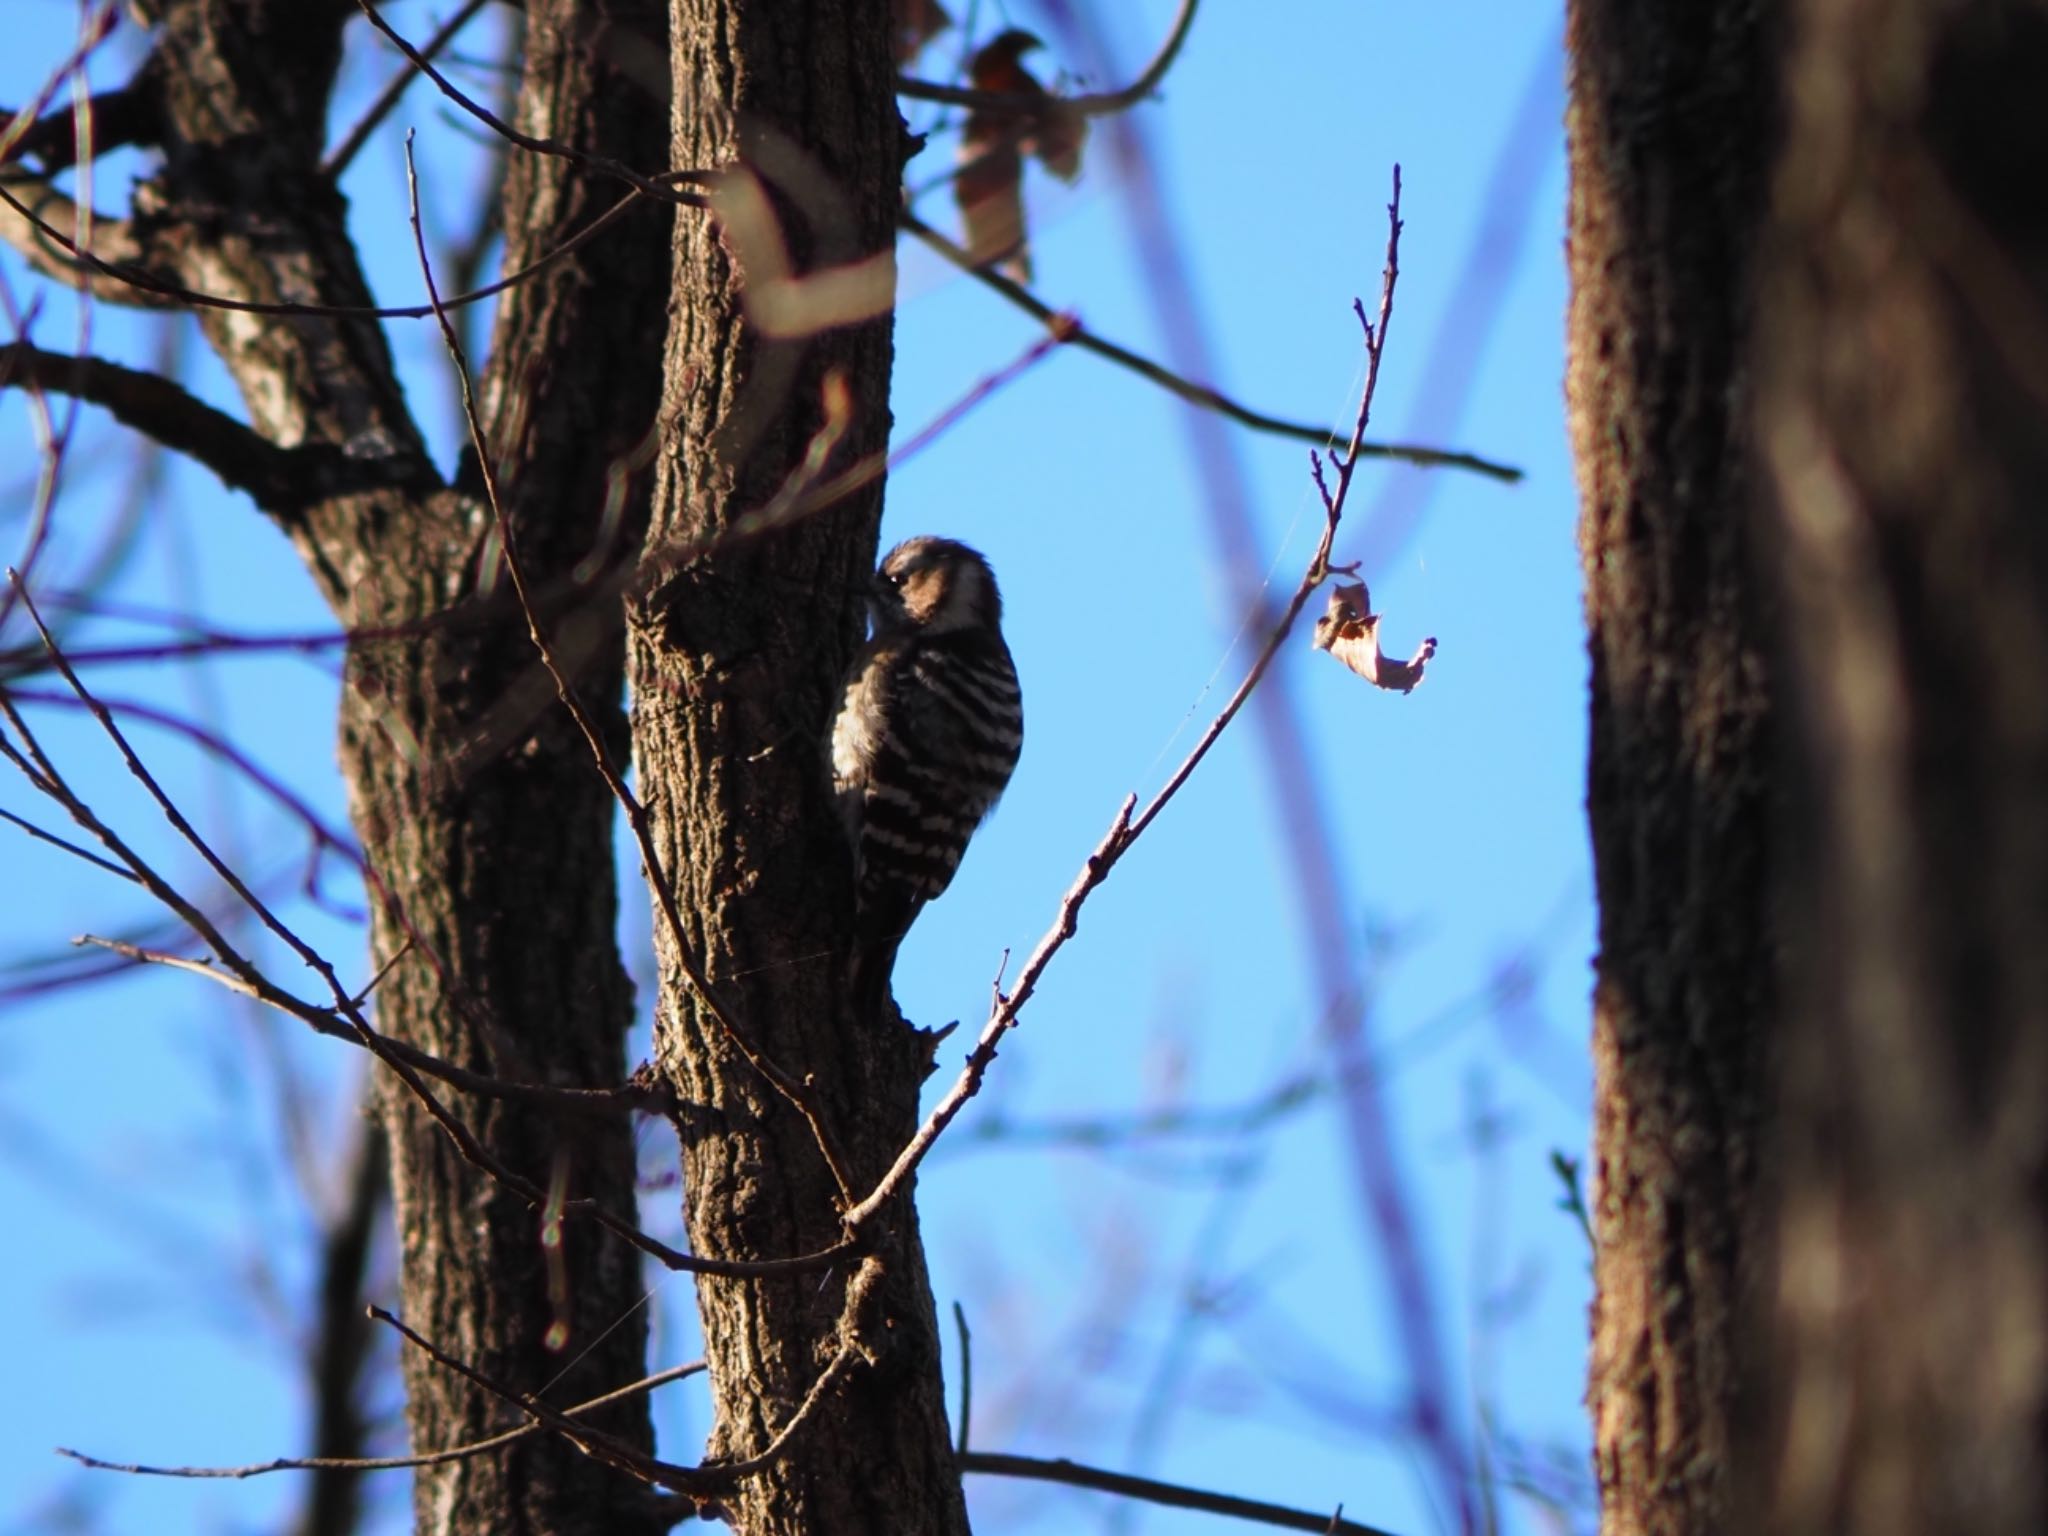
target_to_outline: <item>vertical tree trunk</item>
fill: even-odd
[[[2047,14],[2041,6],[1901,0],[1807,0],[1791,54],[1788,136],[1766,287],[1758,422],[1775,485],[1787,629],[1795,643],[1794,761],[1801,800],[1796,985],[1787,1033],[1785,1192],[1778,1211],[1773,1456],[1757,1470],[1780,1532],[2023,1534],[2048,1529],[2048,214]]]
[[[339,617],[352,626],[409,631],[353,646],[341,714],[342,762],[356,824],[376,875],[374,953],[394,964],[374,995],[381,1028],[464,1066],[518,1079],[588,1087],[618,1083],[631,994],[615,950],[611,805],[503,593],[479,594],[489,515],[476,496],[446,485],[427,458],[375,321],[307,316],[280,321],[202,309],[208,336],[243,392],[254,427],[277,443],[335,449],[286,525]],[[343,201],[317,169],[341,26],[354,7],[327,1],[167,0],[158,44],[166,87],[166,166],[136,201],[155,260],[191,287],[234,299],[360,305],[371,302],[345,228]],[[490,1376],[562,1403],[596,1395],[645,1374],[640,1272],[633,1252],[592,1226],[571,1222],[552,1277],[538,1212],[464,1163],[414,1102],[384,1084],[402,1254],[403,1309],[417,1327]],[[666,291],[667,220],[649,208],[504,299],[487,399],[501,469],[532,572],[561,598],[566,571],[598,541],[609,462],[647,429],[659,398],[658,342],[646,320]],[[657,0],[530,0],[522,127],[636,164],[662,164],[664,102],[610,59],[659,47],[666,28]],[[420,1531],[573,1533],[653,1530],[630,1486],[555,1436],[532,1436],[498,1452],[418,1471],[415,1511]],[[487,1147],[526,1178],[631,1214],[635,1158],[625,1123],[579,1123],[441,1092]],[[515,156],[506,195],[510,266],[558,245],[613,194],[560,160]],[[476,1439],[506,1423],[504,1405],[408,1351],[409,1431],[419,1451]],[[621,730],[617,639],[581,679],[591,705]],[[651,1445],[646,1406],[634,1402],[600,1420],[611,1433]]]
[[[1771,690],[1751,572],[1748,333],[1753,251],[1764,211],[1771,102],[1764,8],[1757,3],[1642,6],[1623,0],[1576,0],[1571,9],[1569,415],[1582,492],[1581,538],[1592,662],[1589,809],[1601,915],[1594,1007],[1596,1296],[1588,1393],[1605,1532],[1716,1536],[1729,1530],[1727,1464],[1738,1375],[1735,1324],[1748,1250],[1747,1208],[1756,1180],[1762,1042],[1776,1007],[1766,914],[1772,833]]]
[[[731,242],[715,222],[687,218],[680,224],[667,366],[670,395],[650,541],[650,574],[629,623],[636,759],[664,867],[680,899],[689,944],[752,1040],[783,1068],[812,1085],[845,1152],[854,1184],[871,1184],[913,1128],[923,1059],[906,1029],[855,1019],[843,986],[852,902],[850,863],[830,801],[824,742],[873,563],[880,495],[871,489],[789,529],[676,566],[673,548],[728,532],[743,513],[769,505],[821,424],[825,375],[843,371],[856,411],[834,466],[886,446],[892,339],[887,316],[795,341],[766,340],[744,316]],[[717,169],[745,161],[768,180],[797,272],[890,252],[905,142],[894,99],[887,0],[674,0],[675,164]],[[935,1317],[911,1203],[902,1200],[876,1235],[883,1281],[861,1339],[875,1359],[852,1370],[786,1458],[741,1485],[729,1508],[740,1532],[942,1536],[966,1530],[964,1502],[946,1431]],[[752,1259],[815,1251],[840,1235],[834,1187],[804,1119],[753,1070],[690,989],[658,915],[662,967],[659,1060],[686,1107],[684,1171],[692,1246],[707,1256]],[[702,1280],[698,1294],[715,1396],[714,1454],[739,1457],[764,1448],[839,1349],[850,1265],[786,1280]]]

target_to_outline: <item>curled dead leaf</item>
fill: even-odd
[[[976,265],[999,264],[1018,281],[1029,281],[1031,275],[1022,192],[1024,159],[1036,158],[1054,175],[1070,183],[1079,176],[1089,120],[1050,92],[1021,62],[1023,56],[1044,46],[1036,36],[1020,29],[1007,30],[977,51],[970,64],[970,78],[974,90],[1035,103],[1026,107],[984,105],[970,112],[962,133],[954,192],[962,212],[966,246]]]
[[[1427,637],[1409,660],[1389,658],[1381,650],[1379,637],[1380,615],[1371,612],[1369,591],[1362,582],[1338,585],[1331,591],[1324,614],[1317,619],[1311,641],[1315,649],[1328,651],[1356,675],[1380,688],[1408,693],[1422,680],[1425,667],[1438,648],[1435,637]]]

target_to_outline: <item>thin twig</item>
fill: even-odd
[[[603,1433],[539,1402],[534,1396],[510,1388],[452,1355],[384,1308],[372,1304],[367,1315],[391,1327],[436,1362],[476,1386],[527,1414],[536,1427],[553,1430],[586,1455],[646,1482],[681,1488],[695,1488],[703,1470],[666,1463],[608,1434]]]
[[[506,141],[531,152],[562,159],[625,183],[653,199],[689,206],[702,206],[702,199],[694,194],[677,192],[673,184],[678,181],[710,182],[713,173],[679,170],[656,177],[646,176],[609,157],[592,154],[555,141],[523,133],[462,92],[383,18],[371,0],[357,0],[358,7],[376,28],[450,99]]]
[[[1332,457],[1339,474],[1335,491],[1324,490],[1326,521],[1322,536],[1296,590],[1246,676],[1190,752],[1142,812],[1133,817],[1136,795],[1127,796],[1101,841],[1089,855],[1061,903],[1057,917],[1029,957],[1010,995],[998,992],[989,1017],[958,1078],[903,1149],[870,1194],[846,1212],[842,1222],[853,1237],[905,1186],[923,1158],[979,1088],[1002,1040],[1055,955],[1077,931],[1080,910],[1092,892],[1181,789],[1262,680],[1314,590],[1331,574],[1330,555],[1370,416],[1398,273],[1400,172],[1394,169],[1387,252],[1377,325],[1365,319],[1362,305],[1354,305],[1365,331],[1367,371],[1348,448]]]
[[[1181,399],[1265,434],[1301,441],[1320,449],[1334,449],[1341,439],[1323,427],[1295,422],[1251,409],[1208,386],[1194,382],[1152,360],[1090,332],[1075,319],[1044,302],[1028,288],[986,265],[978,265],[964,248],[905,208],[899,214],[899,225],[964,272],[1049,327],[1070,326],[1074,333],[1062,339],[1132,372]],[[1424,467],[1459,469],[1513,485],[1525,475],[1519,468],[1470,453],[1408,444],[1360,443],[1357,451],[1367,457],[1383,458]]]
[[[418,184],[408,135],[406,145],[410,217],[418,257],[429,298],[459,378],[464,413],[506,566],[531,639],[556,688],[557,694],[587,743],[607,787],[625,811],[682,971],[740,1054],[805,1118],[844,1203],[853,1200],[853,1185],[822,1110],[809,1088],[767,1057],[711,987],[690,946],[671,883],[657,852],[645,810],[613,765],[604,737],[578,696],[539,624],[511,521],[503,508],[490,449],[477,414],[469,367],[458,335],[440,304],[419,213]],[[358,0],[373,15],[367,0]]]
[[[810,1421],[830,1390],[861,1356],[851,1344],[843,1344],[813,1382],[795,1411],[761,1452],[742,1460],[691,1467],[675,1464],[641,1452],[614,1437],[594,1430],[522,1393],[497,1382],[443,1350],[385,1309],[372,1305],[369,1314],[392,1327],[438,1363],[531,1416],[539,1426],[552,1429],[592,1457],[637,1477],[694,1495],[708,1495],[727,1490],[739,1479],[765,1469],[781,1458],[802,1428]]]
[[[1060,110],[1084,116],[1104,116],[1128,110],[1149,96],[1160,84],[1179,54],[1192,25],[1199,0],[1183,0],[1165,41],[1143,71],[1128,85],[1117,91],[1056,98]],[[901,96],[999,112],[1028,113],[1045,110],[1046,102],[1035,96],[982,91],[908,77],[899,77],[896,90]]]
[[[304,827],[317,849],[339,855],[360,870],[366,865],[363,854],[347,836],[325,824],[310,804],[223,736],[171,712],[137,701],[101,696],[99,704],[110,711],[177,734],[236,771],[272,799]],[[75,697],[39,689],[10,689],[15,700],[59,709],[87,707]]]
[[[1090,1489],[1171,1507],[1192,1509],[1285,1529],[1348,1536],[1392,1536],[1383,1529],[1320,1513],[1113,1472],[1061,1459],[1049,1460],[1001,1453],[964,1451],[959,1458],[962,1472],[1033,1480]]]
[[[321,163],[320,172],[331,181],[338,178],[419,75],[418,67],[409,62],[407,67],[395,73],[362,116]],[[436,57],[489,0],[466,0],[421,46],[420,53],[426,59]]]
[[[288,927],[218,856],[190,824],[134,752],[115,721],[77,677],[16,573],[8,573],[63,679],[87,705],[128,766],[180,834],[257,918],[325,981],[336,1005],[330,1010],[314,1007],[277,986],[228,941],[215,922],[171,886],[70,789],[26,724],[5,688],[0,688],[0,713],[23,740],[28,760],[0,733],[0,754],[16,764],[38,790],[54,800],[136,875],[153,897],[180,917],[226,967],[226,973],[174,956],[178,966],[243,991],[322,1030],[329,1024],[344,1024],[348,1035],[390,1069],[448,1136],[464,1159],[538,1207],[546,1206],[548,1193],[504,1164],[430,1091],[420,1074],[430,1070],[416,1049],[377,1033],[346,990],[330,964]],[[568,1201],[566,1209],[594,1220],[623,1240],[674,1270],[731,1277],[757,1277],[830,1269],[853,1249],[851,1238],[812,1254],[783,1259],[741,1261],[699,1258],[680,1252],[589,1200]],[[498,1079],[471,1078],[478,1091],[502,1089]],[[435,1062],[451,1079],[463,1070]],[[97,941],[118,949],[118,941]]]
[[[374,1032],[373,1054],[394,1056],[419,1071],[479,1097],[551,1109],[616,1114],[631,1110],[657,1114],[666,1107],[659,1095],[632,1085],[610,1088],[569,1088],[556,1085],[522,1083],[466,1069],[446,1061],[406,1041]],[[363,1047],[362,1032],[337,1011],[302,1000],[260,977],[252,979],[202,959],[194,959],[100,935],[81,934],[72,943],[107,950],[139,964],[156,965],[196,975],[293,1017],[324,1035]],[[358,1009],[400,956],[393,956],[349,1002]]]
[[[432,305],[394,306],[348,305],[240,300],[193,290],[134,265],[107,261],[44,218],[13,194],[8,177],[0,174],[0,201],[85,269],[113,279],[149,297],[149,302],[269,316],[390,319],[397,318],[426,319],[435,314]],[[648,199],[636,189],[629,191],[577,233],[517,271],[484,286],[443,300],[443,308],[453,309],[476,303],[522,284],[575,251],[633,207]],[[672,200],[687,206],[704,206],[704,200],[694,194],[677,194]],[[114,222],[94,217],[94,228],[102,233]]]
[[[433,1466],[472,1458],[533,1435],[546,1427],[536,1420],[483,1439],[448,1448],[404,1456],[367,1458],[289,1457],[240,1466],[164,1466],[112,1462],[61,1446],[56,1453],[92,1469],[166,1478],[238,1480],[280,1472],[336,1470],[369,1472]],[[672,1367],[563,1410],[565,1417],[574,1418],[652,1391],[661,1386],[705,1371],[705,1361]]]
[[[20,828],[32,837],[60,849],[107,872],[131,882],[136,882],[136,876],[119,864],[95,854],[81,846],[47,831],[13,812],[0,807],[0,817]]]

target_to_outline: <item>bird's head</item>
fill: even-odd
[[[958,541],[932,536],[918,536],[900,543],[886,554],[876,574],[871,600],[877,633],[917,630],[932,634],[983,628],[996,631],[1000,626],[1001,600],[993,572],[983,555]]]

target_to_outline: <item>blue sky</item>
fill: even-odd
[[[1402,274],[1372,437],[1415,437],[1520,465],[1522,485],[1363,465],[1337,554],[1363,558],[1392,650],[1435,634],[1442,650],[1413,696],[1372,691],[1298,639],[1281,658],[1343,881],[1345,964],[1367,994],[1372,1057],[1447,1343],[1458,1434],[1472,1444],[1481,1426],[1585,1480],[1581,1392],[1589,1259],[1548,1162],[1586,1145],[1590,880],[1583,817],[1584,655],[1562,402],[1562,65],[1557,18],[1529,7],[1300,4],[1288,12],[1211,1],[1144,124],[1220,388],[1262,411],[1348,425],[1362,370],[1351,299],[1377,294],[1390,166],[1405,174]],[[958,1300],[973,1327],[976,1444],[1092,1462],[1347,1514],[1407,1534],[1451,1528],[1401,1417],[1401,1335],[1333,1096],[1317,1091],[1258,1136],[1155,1140],[1107,1151],[1048,1144],[1033,1128],[1148,1108],[1247,1104],[1296,1076],[1327,1085],[1314,984],[1279,815],[1249,712],[1090,906],[976,1103],[930,1162],[919,1191],[941,1312]],[[355,1059],[183,977],[152,976],[10,1005],[0,1019],[0,1199],[11,1214],[0,1301],[18,1341],[0,1416],[0,1531],[83,1501],[115,1528],[194,1532],[275,1526],[298,1492],[288,1481],[160,1484],[79,1472],[49,1454],[55,1443],[147,1462],[244,1463],[303,1448],[292,1319],[304,1293],[307,1222],[272,1103],[280,1070],[307,1086],[301,1160],[330,1184],[351,1128]],[[1124,793],[1156,790],[1250,661],[1246,581],[1292,591],[1322,519],[1301,445],[1228,429],[1261,551],[1256,572],[1218,568],[1182,406],[1137,378],[1070,349],[1052,354],[909,463],[891,482],[883,539],[940,531],[986,550],[1000,576],[1029,719],[1023,763],[999,811],[904,949],[896,990],[912,1018],[978,1022],[1002,951],[1027,952]],[[176,468],[127,547],[112,594],[250,632],[318,631],[327,619],[281,537],[201,471]],[[340,824],[325,665],[283,659],[105,673],[105,690],[210,720]],[[1102,335],[1160,357],[1194,338],[1162,335],[1120,182],[1098,140],[1078,187],[1031,181],[1037,291]],[[1031,321],[906,243],[893,412],[903,437],[1037,337]],[[74,933],[120,931],[147,915],[121,886],[0,827],[0,965],[54,952]],[[160,734],[139,741],[232,859],[291,888],[299,842],[288,821]],[[130,439],[90,411],[81,416],[45,580],[78,580],[110,542]],[[1210,1519],[978,1478],[969,1487],[982,1530],[1227,1531]],[[379,299],[418,299],[394,136],[356,164],[346,185]],[[190,875],[104,745],[69,715],[32,716],[94,804]],[[27,0],[0,68],[0,102],[23,101],[71,44],[77,17],[67,0]],[[419,128],[425,184],[458,205],[475,157],[429,90],[413,90],[395,120]],[[35,457],[23,402],[0,397],[0,541],[17,560]],[[456,446],[440,343],[428,324],[390,330],[445,464]],[[75,344],[75,308],[0,258],[45,347]],[[702,1444],[702,1395],[680,1385],[657,1400],[665,1452],[686,1459]],[[1131,65],[1151,52],[1172,5],[1110,6],[1114,51]],[[388,75],[392,57],[357,24],[338,122]],[[655,1293],[662,1364],[692,1352],[688,1287],[669,1279]],[[293,914],[349,975],[361,973],[360,931],[301,902]],[[127,316],[94,310],[92,349],[143,364],[151,346]],[[646,997],[646,901],[630,892],[623,934]],[[1558,1529],[1539,1500],[1502,1492],[1508,1530]],[[119,156],[100,166],[98,204],[118,208],[136,163]],[[187,337],[193,385],[231,407],[221,374]],[[404,1527],[402,1480],[380,1494],[381,1530]],[[409,3],[390,14],[416,37],[441,13]],[[673,1233],[672,1194],[653,1192],[643,1219]],[[944,170],[943,137],[909,171],[915,185]],[[12,777],[0,806],[50,821]],[[148,632],[104,623],[80,639]],[[950,228],[943,194],[920,207]]]

